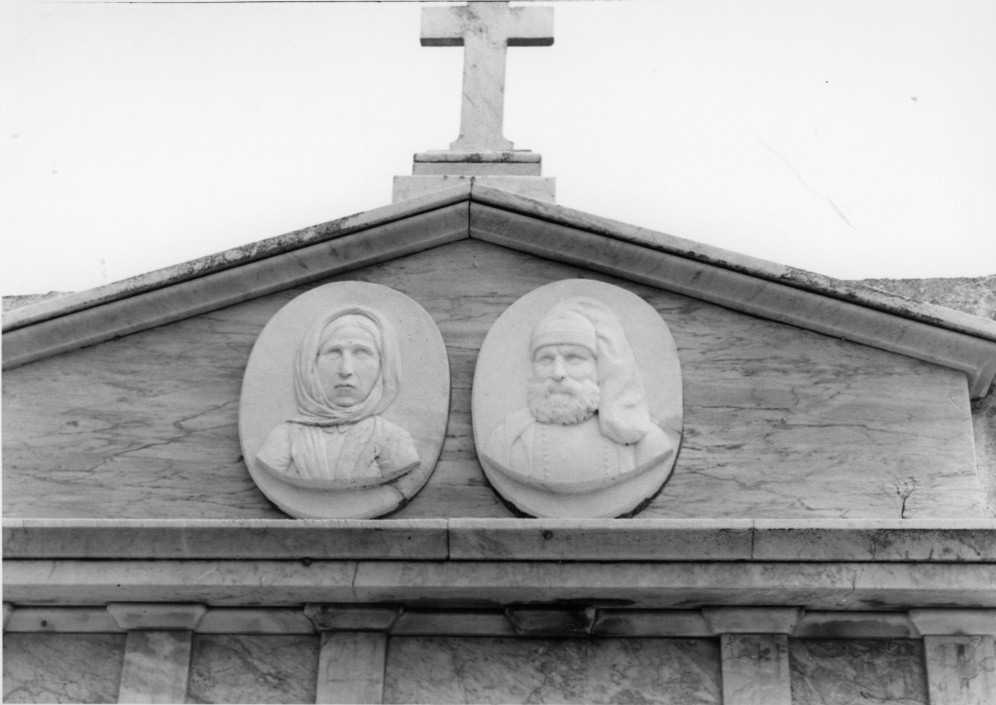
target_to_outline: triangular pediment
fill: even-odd
[[[57,298],[12,312],[4,317],[4,368],[13,367],[266,295],[465,239],[475,239],[710,302],[732,310],[919,359],[965,372],[973,398],[986,393],[996,372],[996,322],[773,263],[468,182],[448,190],[324,223],[78,294]]]

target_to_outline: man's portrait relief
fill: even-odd
[[[355,281],[322,286],[294,300],[275,316],[261,334],[251,356],[244,381],[240,425],[246,462],[257,485],[279,507],[294,516],[320,518],[365,518],[382,515],[403,506],[427,480],[440,450],[448,411],[448,367],[441,337],[430,317],[410,299],[385,287]]]
[[[680,442],[681,396],[680,372],[672,338],[656,311],[633,294],[600,282],[570,280],[545,286],[520,300],[497,322],[485,342],[474,383],[474,423],[479,457],[488,479],[505,500],[527,515],[592,517],[619,516],[637,509],[657,492],[670,473]],[[613,308],[624,310],[640,346],[639,360],[624,324]],[[650,395],[644,381],[644,369],[653,377]],[[506,387],[521,388],[518,395],[500,391]]]

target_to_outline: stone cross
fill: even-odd
[[[510,8],[507,1],[486,0],[455,7],[423,7],[421,42],[423,46],[465,46],[460,136],[449,148],[456,151],[496,151],[511,150],[514,144],[502,134],[506,52],[508,46],[549,46],[553,44],[553,9],[548,7]]]

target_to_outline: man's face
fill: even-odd
[[[533,369],[534,379],[552,382],[549,386],[551,393],[564,393],[557,384],[566,380],[581,382],[596,379],[597,371],[596,360],[591,351],[581,345],[566,344],[562,345],[548,345],[538,348],[533,357]]]
[[[533,355],[533,377],[528,390],[528,400],[531,413],[541,423],[568,425],[580,423],[594,414],[598,407],[599,393],[597,378],[597,362],[593,353],[585,347],[571,344],[541,346]]]
[[[317,369],[327,396],[337,405],[343,407],[350,407],[365,400],[372,390],[380,374],[380,359],[375,342],[369,333],[356,325],[345,325],[334,330],[323,343],[317,361]]]

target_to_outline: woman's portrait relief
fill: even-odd
[[[247,367],[240,418],[245,456],[256,484],[280,508],[296,517],[365,518],[386,514],[406,504],[429,477],[441,446],[448,410],[448,366],[441,336],[426,312],[414,302],[389,288],[360,282],[346,282],[322,286],[292,301],[272,319],[260,336]]]
[[[401,384],[399,347],[391,326],[371,311],[356,307],[349,307],[333,314],[313,328],[303,341],[295,364],[294,385],[298,414],[272,430],[256,457],[263,467],[296,485],[334,489],[349,489],[373,486],[396,478],[419,466],[419,456],[413,440],[405,429],[379,415],[396,399]]]

